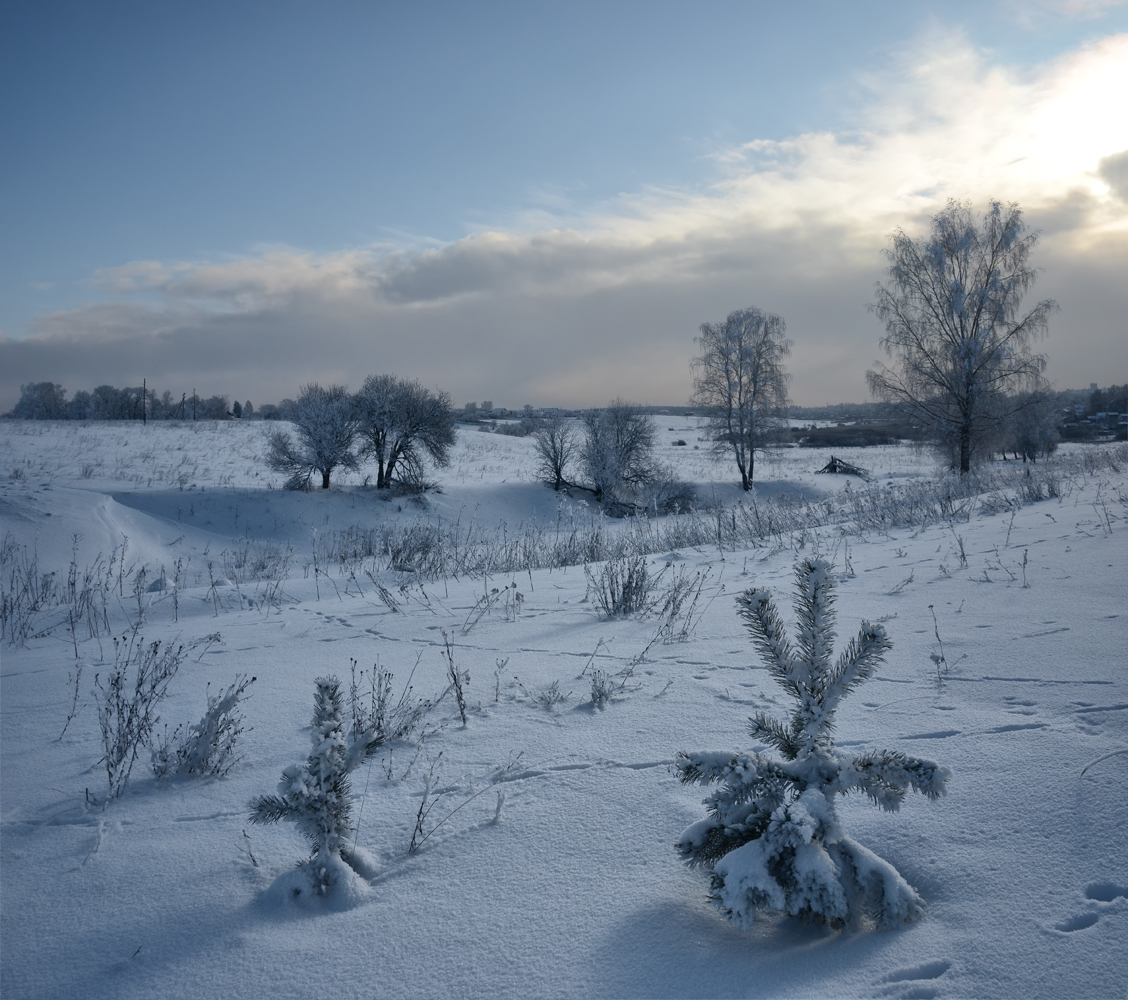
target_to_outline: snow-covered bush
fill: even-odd
[[[349,846],[352,807],[350,773],[369,759],[384,741],[384,735],[372,729],[346,731],[341,686],[337,677],[323,677],[315,680],[315,709],[312,721],[312,749],[305,764],[285,768],[276,794],[256,797],[251,803],[251,822],[264,824],[287,820],[293,822],[312,845],[310,860],[299,865],[298,874],[283,875],[279,881],[296,897],[306,890],[315,895],[351,897],[357,894],[356,874],[365,874],[371,866],[364,854]]]
[[[221,777],[227,774],[238,760],[235,754],[236,743],[244,728],[239,704],[256,678],[243,675],[222,693],[207,696],[207,710],[198,723],[188,727],[178,726],[171,737],[162,738],[152,752],[152,765],[156,777],[191,774]]]
[[[837,750],[832,739],[835,713],[843,697],[871,676],[892,645],[881,625],[865,623],[832,665],[834,633],[834,580],[829,562],[809,558],[796,567],[798,637],[793,648],[768,591],[750,588],[738,600],[740,611],[769,672],[797,704],[786,724],[762,712],[751,719],[750,736],[779,750],[782,761],[757,753],[680,753],[676,767],[683,783],[720,783],[705,801],[710,817],[685,829],[675,847],[690,865],[702,865],[712,870],[710,899],[737,924],[747,927],[762,908],[841,925],[873,921],[882,927],[913,920],[923,913],[923,901],[894,867],[844,834],[834,808],[835,796],[861,790],[880,808],[896,812],[909,788],[934,799],[945,794],[950,772],[933,762],[886,750],[852,754]]]

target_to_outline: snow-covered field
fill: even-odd
[[[531,480],[531,440],[460,430],[454,461],[427,502],[379,498],[354,474],[328,493],[282,493],[261,459],[268,428],[261,424],[76,425],[0,422],[0,517],[6,538],[5,587],[17,560],[42,572],[100,564],[111,632],[66,624],[65,606],[42,609],[19,642],[0,649],[0,992],[6,998],[570,996],[1123,997],[1128,989],[1128,795],[1128,607],[1128,461],[1122,448],[1064,449],[1052,470],[1055,497],[1023,505],[1010,503],[1016,478],[925,523],[858,529],[838,514],[737,547],[717,542],[650,552],[657,597],[677,574],[707,574],[697,609],[662,636],[660,617],[600,618],[582,565],[426,580],[375,555],[342,556],[342,538],[395,524],[404,532],[453,521],[498,545],[531,530],[594,531],[599,518],[579,499],[563,500]],[[703,813],[701,789],[678,784],[669,769],[678,750],[751,750],[746,719],[759,709],[783,715],[786,700],[754,652],[732,599],[750,585],[770,586],[788,612],[795,561],[816,551],[837,565],[840,637],[853,634],[860,618],[883,622],[895,646],[878,674],[842,704],[836,734],[839,746],[897,749],[952,768],[949,794],[935,803],[913,795],[899,813],[883,813],[858,796],[840,803],[846,832],[896,866],[928,904],[921,921],[890,931],[827,928],[769,914],[747,931],[730,924],[706,901],[707,875],[683,867],[671,845]],[[416,697],[436,698],[448,687],[444,631],[469,682],[466,725],[448,692],[409,739],[390,744],[353,776],[355,839],[377,868],[351,908],[291,906],[266,890],[309,851],[293,825],[251,826],[248,805],[309,753],[315,677],[383,666]],[[153,778],[146,751],[121,798],[108,802],[92,680],[113,667],[113,642],[135,625],[143,638],[192,645],[161,706],[162,728],[200,719],[208,693],[254,674],[239,762],[224,779]],[[759,465],[757,498],[782,510],[839,510],[846,478],[815,475],[828,453],[790,448]],[[661,456],[695,484],[722,525],[738,498],[726,467],[709,456],[694,420],[658,417]],[[928,454],[895,447],[843,451],[839,457],[865,466],[879,503],[936,474]],[[619,691],[602,709],[591,706],[592,671],[611,674]],[[65,728],[77,663],[83,666],[78,713]],[[422,847],[409,851],[426,791]],[[567,699],[546,707],[553,684]],[[642,531],[618,521],[606,533]]]

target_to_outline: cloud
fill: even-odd
[[[1103,17],[1110,11],[1125,4],[1125,0],[1009,0],[1003,6],[1017,22],[1025,27],[1038,27],[1059,20],[1094,20]]]
[[[1098,163],[1098,174],[1108,185],[1111,191],[1124,202],[1128,203],[1128,149],[1119,153],[1104,157]]]
[[[1125,181],[1128,122],[1118,103],[1128,88],[1128,35],[1108,37],[1025,74],[992,64],[958,35],[944,35],[908,47],[892,70],[856,81],[863,101],[850,130],[805,134],[782,141],[753,140],[715,155],[713,183],[696,190],[643,190],[592,209],[532,215],[442,246],[358,247],[320,255],[277,246],[244,257],[198,262],[139,261],[100,271],[92,279],[107,301],[37,318],[32,337],[0,341],[0,407],[11,406],[21,381],[52,379],[74,388],[104,381],[164,386],[276,400],[309,379],[357,383],[370,371],[395,371],[450,390],[457,400],[487,397],[507,403],[597,404],[617,394],[658,402],[681,402],[690,394],[689,362],[697,326],[750,303],[783,314],[795,341],[793,394],[800,403],[865,398],[863,373],[877,351],[878,327],[866,310],[892,229],[921,233],[948,198],[1018,201],[1044,237],[1036,257],[1045,272],[1037,294],[1057,297],[1064,308],[1049,346],[1053,373],[1066,385],[1128,375],[1123,319],[1128,307],[1122,278],[1128,261],[1128,202]]]

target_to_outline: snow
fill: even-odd
[[[1080,449],[1063,449],[1061,496],[996,514],[980,502],[957,521],[848,534],[837,524],[749,549],[667,548],[648,558],[655,573],[674,556],[690,575],[709,568],[700,621],[686,642],[653,642],[659,620],[598,616],[581,565],[500,576],[420,581],[382,568],[378,576],[399,607],[389,608],[368,578],[312,564],[313,533],[460,519],[487,527],[556,520],[558,496],[530,481],[531,440],[460,429],[452,467],[434,475],[444,491],[425,502],[377,499],[355,473],[329,492],[281,493],[262,460],[269,424],[78,425],[0,422],[0,530],[37,551],[40,569],[66,572],[76,535],[80,567],[128,541],[127,563],[171,582],[177,557],[188,565],[179,587],[134,594],[127,578],[108,612],[118,635],[142,614],[144,640],[191,643],[222,634],[186,657],[160,709],[162,725],[192,724],[240,674],[253,675],[237,763],[226,778],[154,778],[140,759],[124,796],[100,808],[106,782],[91,683],[113,660],[112,644],[65,630],[0,650],[0,995],[14,998],[555,996],[1122,997],[1128,989],[1128,803],[1124,794],[1128,741],[1128,463],[1086,471]],[[673,842],[704,817],[703,788],[681,785],[671,771],[678,750],[763,750],[747,736],[748,717],[761,710],[782,719],[789,705],[751,645],[733,598],[751,585],[770,589],[790,633],[794,562],[816,549],[836,565],[840,632],[849,637],[862,619],[882,624],[894,645],[883,666],[837,710],[836,746],[896,750],[937,760],[953,771],[943,800],[911,796],[892,814],[855,795],[835,803],[855,857],[886,859],[922,897],[921,920],[890,931],[839,930],[761,914],[747,930],[726,921],[707,900],[708,873],[682,865]],[[448,685],[442,630],[452,637],[457,668],[470,672],[467,726],[447,694],[409,741],[393,741],[352,775],[356,857],[333,873],[345,888],[324,904],[292,895],[310,846],[293,824],[250,825],[250,800],[275,790],[284,769],[308,755],[315,678],[380,664],[416,697],[437,698]],[[700,445],[693,420],[663,417],[658,436],[663,458],[721,503],[738,498],[728,470]],[[815,474],[827,453],[793,448],[757,466],[758,496],[825,497],[857,479]],[[294,549],[276,605],[263,584],[227,570],[237,537]],[[915,483],[935,474],[927,453],[891,447],[842,450],[840,457],[868,468],[875,483]],[[590,711],[591,672],[601,669],[615,682],[634,663],[630,679],[602,711]],[[59,740],[70,707],[76,645],[84,666],[79,713]],[[408,851],[426,788],[429,838]],[[556,682],[569,700],[545,708],[535,697]],[[562,519],[592,516],[583,500],[568,500]],[[474,625],[471,612],[494,587],[500,596]]]

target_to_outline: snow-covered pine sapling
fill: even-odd
[[[350,850],[352,797],[349,774],[372,757],[384,741],[384,734],[373,729],[359,732],[347,730],[344,719],[344,703],[339,680],[333,676],[315,679],[315,708],[312,723],[312,749],[304,765],[293,765],[284,770],[277,794],[259,796],[252,800],[250,818],[253,823],[270,823],[286,820],[293,822],[312,845],[311,860],[316,862],[312,885],[323,894],[331,888],[343,862],[357,870],[355,852]],[[361,868],[368,862],[361,860]]]
[[[835,796],[861,790],[879,807],[896,812],[909,788],[935,799],[945,794],[950,772],[930,761],[887,750],[853,754],[838,750],[832,742],[836,711],[844,696],[870,677],[892,645],[882,626],[865,623],[833,664],[835,582],[828,561],[808,558],[796,567],[798,636],[793,647],[767,590],[752,587],[739,597],[740,613],[769,672],[796,703],[787,723],[761,712],[751,719],[750,736],[779,750],[782,761],[757,753],[680,753],[676,765],[682,782],[720,784],[705,800],[710,817],[686,828],[675,847],[688,863],[712,869],[710,899],[736,923],[747,928],[759,910],[772,909],[841,926],[872,920],[882,927],[910,921],[923,914],[923,901],[895,868],[843,833],[834,806]]]

